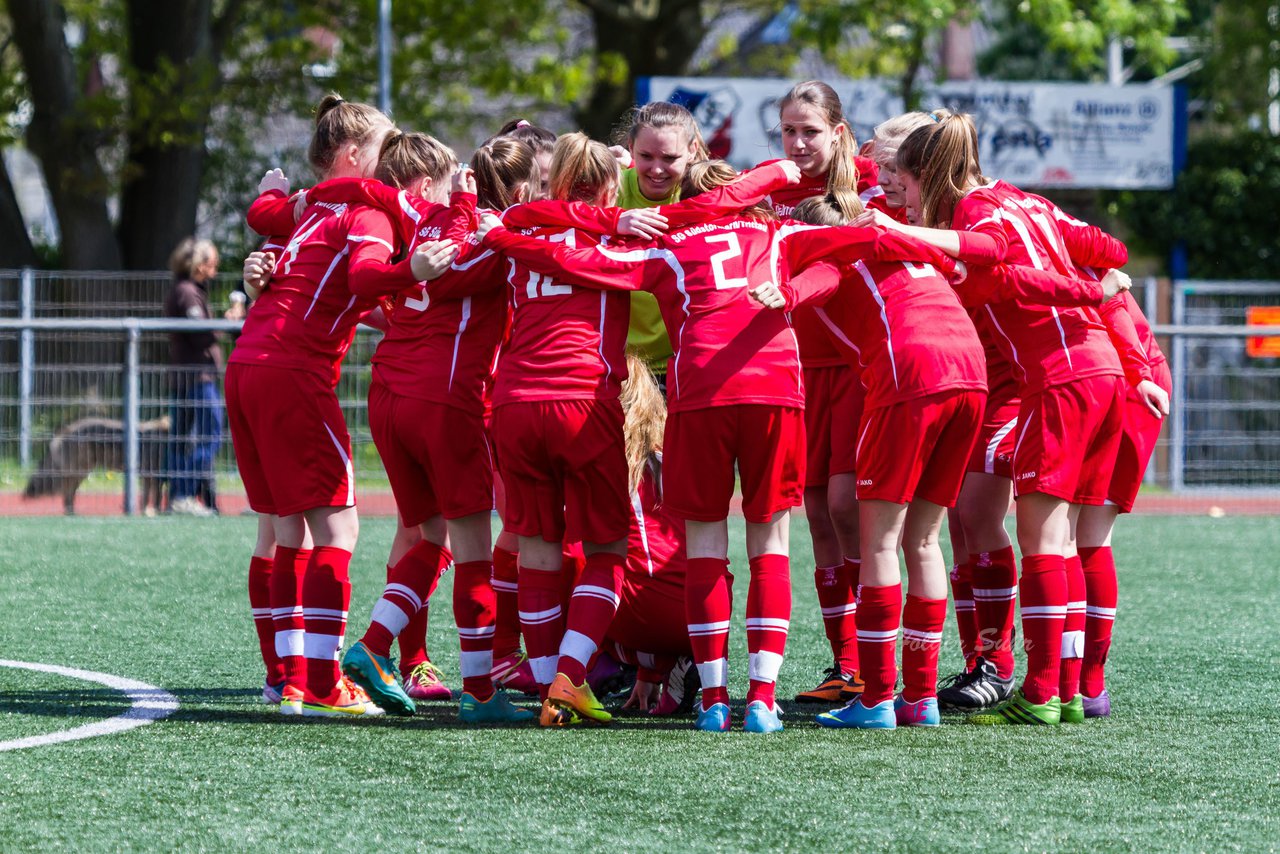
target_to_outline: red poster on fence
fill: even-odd
[[[1253,358],[1280,358],[1280,337],[1272,336],[1268,337],[1251,337],[1246,339],[1246,354]],[[1252,306],[1247,308],[1246,323],[1251,326],[1280,326],[1280,306]]]

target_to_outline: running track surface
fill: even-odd
[[[1254,516],[1280,515],[1280,493],[1269,492],[1257,494],[1241,493],[1144,494],[1139,496],[1135,509],[1136,514],[1167,515],[1209,515]],[[0,491],[0,516],[55,516],[64,513],[60,496],[25,501],[19,491]],[[121,493],[81,493],[76,498],[76,514],[90,516],[123,515],[123,502]],[[364,516],[393,516],[396,510],[390,491],[370,491],[358,493],[359,509]],[[225,515],[237,515],[247,511],[247,501],[242,493],[227,493],[219,496],[220,511]],[[738,499],[735,495],[733,511],[739,513]]]

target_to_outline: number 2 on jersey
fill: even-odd
[[[741,258],[742,252],[741,246],[737,235],[732,233],[706,235],[704,239],[706,243],[724,243],[727,248],[722,251],[712,254],[709,260],[712,270],[717,290],[744,288],[750,286],[747,277],[728,277],[725,271],[725,262],[730,259]]]

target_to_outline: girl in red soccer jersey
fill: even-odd
[[[532,148],[540,179],[538,185],[531,189],[530,196],[523,201],[538,198],[546,198],[549,192],[550,167],[556,136],[552,131],[533,125],[524,119],[508,121],[495,136],[504,136],[527,143]]]
[[[777,222],[770,211],[758,209],[675,230],[658,240],[582,248],[531,240],[496,227],[485,235],[485,243],[559,279],[599,288],[642,287],[656,294],[669,329],[678,330],[668,387],[671,407],[665,438],[664,501],[671,511],[685,520],[689,560],[686,604],[690,634],[703,686],[703,702],[696,727],[709,731],[727,731],[730,720],[726,689],[729,586],[726,519],[734,482],[734,465],[741,477],[751,571],[747,623],[751,678],[745,728],[756,733],[782,729],[773,695],[785,645],[790,606],[787,514],[799,501],[803,467],[802,386],[794,336],[783,313],[763,312],[746,298],[746,290],[775,280],[790,249],[784,239],[798,227]],[[712,162],[691,167],[684,195],[727,184],[738,177],[725,163]],[[863,231],[862,240],[874,244],[876,232]],[[671,218],[690,199],[664,212]],[[781,166],[777,178],[788,180]]]
[[[1008,637],[986,649],[978,649],[978,639],[1000,634],[1002,626],[1011,631],[1015,573],[1011,545],[1002,525],[1012,497],[1012,483],[1007,470],[1018,406],[1015,382],[979,314],[974,319],[987,352],[988,382],[987,414],[970,463],[971,476],[967,476],[956,505],[947,512],[953,557],[950,578],[965,670],[948,678],[937,696],[943,707],[976,709],[1007,699],[1012,690],[1012,657]],[[896,155],[901,143],[911,132],[936,120],[929,114],[914,111],[890,119],[876,127],[869,156],[877,163],[883,196],[871,201],[867,207],[884,212],[899,222],[915,224],[915,213],[906,207],[905,188],[897,176]],[[961,518],[967,514],[972,526],[982,525],[986,535],[974,537],[977,552],[970,561]],[[984,598],[984,614],[996,609],[1001,613],[991,627],[980,632],[975,599],[979,597]],[[1006,570],[1014,574],[1013,581],[1003,580]],[[995,498],[991,499],[989,481],[994,484]]]
[[[865,394],[857,370],[840,357],[811,308],[803,305],[792,315],[804,371],[807,460],[804,504],[813,546],[815,565],[814,579],[826,635],[832,650],[833,663],[815,688],[796,695],[796,702],[832,704],[852,699],[860,690],[856,636],[856,587],[859,569],[858,512],[855,496],[855,434],[850,425],[858,424]],[[794,86],[779,103],[782,143],[787,158],[801,167],[801,182],[774,193],[769,199],[780,216],[791,216],[796,206],[806,199],[823,196],[833,199],[848,220],[861,211],[863,201],[879,194],[875,163],[857,155],[857,144],[836,92],[820,81],[808,81]]]
[[[379,602],[375,605],[369,630],[343,657],[343,669],[386,708],[411,713],[415,704],[400,685],[389,658],[390,645],[428,598],[442,569],[456,558],[453,605],[460,636],[463,686],[459,717],[467,723],[532,719],[532,714],[514,708],[491,684],[494,601],[491,584],[492,459],[483,419],[483,389],[507,311],[499,299],[443,298],[447,276],[436,279],[431,298],[417,266],[399,265],[378,276],[352,277],[355,293],[382,297],[397,291],[389,329],[374,355],[369,409],[371,430],[387,471],[403,522],[421,527],[422,539],[396,567]],[[412,252],[418,241],[460,240],[474,225],[475,194],[469,173],[462,173],[462,191],[445,208],[448,180],[458,166],[452,152],[424,134],[404,134],[389,140],[382,153],[377,177],[403,191],[392,205],[376,187],[403,227],[405,243]],[[326,197],[322,187],[311,194],[313,201]],[[446,528],[453,555],[446,549]]]
[[[867,393],[858,436],[858,499],[862,548],[859,596],[858,641],[864,691],[844,706],[819,716],[818,722],[829,727],[894,728],[897,724],[932,726],[939,723],[936,689],[938,651],[946,609],[946,573],[938,537],[946,507],[953,505],[976,434],[985,397],[985,367],[980,341],[951,285],[933,264],[858,259],[831,271],[840,287],[814,314],[858,361]],[[842,225],[847,217],[828,199],[810,199],[797,208],[798,219],[825,225]],[[903,692],[895,699],[895,643],[900,623],[903,628]],[[955,263],[938,251],[919,246],[919,258],[950,271]],[[904,551],[910,590],[903,612],[898,550]]]
[[[463,684],[460,717],[467,722],[523,720],[533,716],[510,705],[503,694],[495,694],[491,678],[495,605],[491,576],[490,511],[493,505],[493,463],[484,419],[493,360],[507,320],[507,307],[496,259],[462,259],[446,274],[399,297],[390,329],[374,356],[374,380],[370,402],[371,425],[405,521],[422,521],[424,543],[417,548],[431,551],[431,572],[396,573],[375,610],[369,632],[344,657],[343,668],[396,709],[413,706],[391,679],[383,677],[390,642],[425,599],[449,553],[444,549],[445,519],[456,562],[454,609],[460,635]],[[503,206],[526,197],[538,183],[531,148],[513,139],[495,138],[472,157],[480,176],[481,202]],[[474,211],[474,195],[463,195],[447,210],[439,204],[443,199],[410,200],[406,225],[412,240],[448,238],[460,200]],[[386,210],[398,211],[398,199],[377,187],[369,187]],[[469,217],[461,222],[467,231],[473,223]],[[447,167],[455,166],[450,152]]]
[[[376,709],[358,689],[341,679],[336,665],[350,592],[347,570],[358,531],[349,439],[334,390],[339,363],[350,343],[356,323],[375,309],[375,302],[354,296],[347,288],[349,268],[369,260],[383,261],[390,253],[394,236],[386,216],[372,210],[312,205],[294,231],[274,267],[270,283],[250,313],[229,362],[226,394],[236,455],[250,503],[257,512],[272,515],[278,547],[271,582],[277,649],[286,669],[281,713],[331,716],[366,714]],[[323,178],[368,176],[374,168],[382,141],[392,128],[390,121],[375,109],[330,96],[321,101],[310,151],[311,163]],[[297,553],[309,528],[315,543],[304,573],[296,573]]]
[[[1028,673],[1021,689],[992,712],[969,719],[978,724],[1056,724],[1061,720],[1060,681],[1063,658],[1076,657],[1081,650],[1064,648],[1069,602],[1084,601],[1084,579],[1072,552],[1074,527],[1081,505],[1103,503],[1120,431],[1121,368],[1095,309],[1056,309],[1014,300],[985,305],[1000,351],[1013,365],[1022,396],[1013,462],[1019,544],[1023,553],[1022,610]],[[923,228],[903,225],[872,211],[863,222],[877,222],[923,240],[973,265],[1005,262],[1075,276],[1073,263],[1116,267],[1128,258],[1122,243],[1067,216],[1045,200],[981,175],[976,130],[968,116],[939,113],[939,122],[911,133],[898,152],[898,170],[906,189],[907,205],[919,210]]]
[[[1106,303],[1100,312],[1119,354],[1125,372],[1126,388],[1120,445],[1105,505],[1083,507],[1077,525],[1077,542],[1086,588],[1086,616],[1078,693],[1083,717],[1105,717],[1110,715],[1110,699],[1105,684],[1105,670],[1118,598],[1116,569],[1111,550],[1111,537],[1118,514],[1131,511],[1165,417],[1170,413],[1171,377],[1167,362],[1152,334],[1149,322],[1130,293]],[[1074,686],[1064,685],[1062,691],[1075,690]],[[1071,673],[1063,676],[1069,682]]]
[[[298,549],[278,555],[273,519],[270,515],[258,514],[257,535],[249,567],[248,587],[250,606],[266,672],[262,696],[266,704],[279,706],[286,679],[283,659],[277,651],[276,620],[272,608],[272,578],[279,585],[287,577],[292,583],[301,577],[309,560],[314,544],[308,530],[304,530],[303,541]],[[243,275],[245,291],[255,300],[260,296],[261,286],[268,275],[275,256],[284,248],[293,224],[291,220],[281,226],[283,232],[266,237],[260,250],[252,253],[245,259]],[[258,196],[270,193],[288,196],[289,182],[280,169],[273,169],[266,173],[258,186]],[[274,570],[278,560],[282,568],[279,575]],[[291,562],[286,569],[284,560]]]
[[[876,165],[881,194],[867,201],[866,208],[874,210],[881,210],[900,222],[909,222],[909,214],[905,199],[905,190],[896,173],[896,153],[903,140],[916,129],[934,121],[930,115],[922,112],[909,112],[889,119],[875,127],[867,155]]]
[[[534,272],[513,261],[509,267],[511,325],[509,337],[500,354],[493,393],[493,426],[507,499],[505,526],[519,537],[519,607],[522,627],[535,676],[546,692],[542,725],[562,725],[582,719],[605,724],[611,719],[586,684],[586,671],[616,610],[626,546],[627,504],[619,388],[625,366],[623,355],[627,317],[627,294],[583,290]],[[606,148],[578,133],[559,138],[553,158],[550,192],[555,199],[601,204],[612,200],[617,192],[618,167]],[[567,620],[562,616],[560,600],[562,545],[566,539],[583,541],[587,563],[572,593]],[[545,239],[587,245],[595,238],[574,229],[534,230]]]

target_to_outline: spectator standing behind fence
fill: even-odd
[[[172,404],[170,442],[167,468],[170,480],[170,509],[173,513],[206,516],[217,512],[212,462],[221,443],[225,415],[216,383],[223,367],[223,357],[216,333],[206,330],[188,332],[171,332],[169,381]],[[217,249],[211,241],[186,238],[178,244],[170,257],[170,266],[175,282],[165,298],[164,317],[211,320],[208,285],[217,274],[219,259]]]

